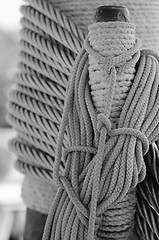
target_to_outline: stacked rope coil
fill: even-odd
[[[48,213],[51,203],[50,193],[54,196],[57,188],[52,184],[52,170],[55,153],[56,141],[61,120],[68,78],[72,66],[76,55],[81,48],[84,37],[84,33],[71,21],[64,16],[58,9],[52,8],[52,4],[47,4],[42,1],[38,1],[36,6],[26,5],[22,6],[21,10],[23,17],[21,20],[22,27],[20,45],[21,50],[20,53],[19,72],[15,77],[16,87],[10,94],[10,101],[8,107],[8,122],[17,130],[18,134],[17,138],[12,140],[10,143],[12,150],[17,154],[18,158],[16,165],[17,169],[26,174],[23,187],[23,197],[25,202],[28,207],[33,208],[44,213]],[[68,144],[66,135],[63,146],[65,149]],[[48,182],[48,192],[45,191],[46,181]],[[62,172],[65,164],[61,164],[61,170]],[[41,181],[36,181],[37,176]]]
[[[58,132],[61,120],[67,83],[74,60],[77,54],[80,50],[85,36],[87,22],[89,25],[93,18],[94,10],[98,5],[95,1],[88,2],[82,1],[65,1],[59,2],[54,1],[54,7],[62,8],[66,15],[72,18],[75,23],[79,23],[84,31],[81,31],[79,25],[78,27],[62,13],[53,7],[52,3],[47,1],[33,1],[29,0],[29,5],[22,8],[23,17],[21,23],[23,28],[21,32],[21,43],[20,41],[21,50],[19,67],[19,72],[15,78],[16,88],[12,91],[8,108],[8,120],[18,133],[17,138],[10,142],[11,147],[17,155],[18,160],[15,166],[26,175],[23,188],[23,197],[28,207],[35,209],[44,213],[48,213],[52,200],[54,197],[56,189],[52,181],[52,171]],[[157,17],[158,1],[151,2],[151,8],[149,8],[149,1],[142,5],[136,1],[132,7],[132,2],[117,2],[112,4],[119,4],[127,6],[132,10],[132,17],[135,23],[138,21],[138,34],[143,41],[145,46],[157,50],[158,46],[158,37],[157,32],[154,36],[154,31],[158,24]],[[141,224],[137,226],[138,232],[141,238],[146,238],[144,234],[146,230],[150,228],[151,239],[156,239],[157,232],[152,223],[147,225],[146,210],[143,214],[138,214],[138,222]],[[152,197],[145,200],[153,213],[152,217],[155,220],[158,213],[157,209],[153,207],[153,198],[156,194],[153,188],[150,189],[147,179],[142,183],[145,183]],[[146,25],[139,22],[143,16],[144,11],[149,12],[150,19],[145,29],[141,28]],[[68,137],[66,136],[62,146],[65,150],[68,146]],[[138,192],[140,197],[145,197],[141,187]],[[157,160],[151,168],[154,173],[154,168],[157,166]],[[61,173],[64,168],[64,163],[61,163]],[[105,1],[98,1],[98,4],[105,4]],[[145,228],[143,231],[143,218]],[[138,208],[141,209],[142,202]],[[145,14],[146,19],[149,14]],[[149,32],[144,30],[149,28]]]
[[[70,18],[79,26],[81,26],[82,30],[87,32],[87,26],[93,23],[94,15],[97,7],[104,5],[118,5],[127,7],[131,13],[131,21],[134,22],[137,27],[136,31],[137,35],[142,42],[144,48],[149,48],[159,52],[158,41],[159,43],[159,32],[158,34],[159,18],[158,14],[159,6],[159,0],[139,0],[141,1],[136,0],[130,1],[132,0],[93,0],[95,1],[89,0],[53,0],[51,1],[54,5],[54,6],[60,9],[64,12],[66,16]]]

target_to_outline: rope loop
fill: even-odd
[[[140,131],[136,129],[131,128],[127,128],[123,127],[124,128],[111,129],[111,123],[109,119],[102,113],[99,113],[97,117],[98,122],[97,123],[97,130],[98,132],[102,131],[103,127],[106,128],[107,132],[107,134],[111,137],[123,135],[127,135],[135,137],[141,141],[143,148],[142,146],[143,155],[144,155],[148,152],[149,146],[149,142],[145,134]]]
[[[111,129],[111,122],[105,114],[102,113],[97,115],[97,130],[100,134],[98,146],[98,149],[87,147],[89,146],[73,146],[66,149],[64,153],[64,160],[68,165],[67,158],[68,154],[72,152],[87,152],[95,154],[92,160],[94,167],[92,173],[92,181],[94,192],[93,190],[92,201],[90,207],[86,207],[80,198],[75,192],[75,190],[72,185],[71,181],[67,178],[67,174],[59,177],[62,188],[66,191],[68,196],[76,210],[78,217],[88,230],[88,236],[91,240],[92,238],[91,236],[92,232],[96,233],[101,223],[102,219],[101,217],[97,216],[97,213],[100,213],[98,203],[97,201],[99,193],[101,173],[102,166],[105,158],[106,139],[109,134],[110,138],[115,137],[122,135],[129,135],[135,137],[141,141],[143,148],[143,154],[147,153],[149,146],[149,142],[146,136],[140,131],[136,129],[122,127],[124,128]],[[106,200],[104,204],[105,206],[109,205],[109,201]],[[88,171],[89,170],[91,163],[87,167]],[[74,164],[71,162],[71,166]]]
[[[111,128],[111,123],[109,119],[102,113],[100,113],[99,115],[98,113],[97,120],[98,120],[97,125],[97,130],[99,133],[104,126],[107,130],[107,132],[110,132]]]
[[[88,230],[89,226],[89,221],[90,211],[89,207],[86,208],[82,202],[76,195],[70,182],[66,177],[67,176],[60,176],[60,180],[63,186],[63,189],[65,189],[76,210],[76,212],[78,216],[81,221],[85,226]],[[96,216],[95,223],[94,228],[95,226],[95,232],[98,229],[101,223],[101,217]]]
[[[84,47],[87,52],[91,55],[95,57],[98,62],[103,64],[104,66],[104,70],[110,73],[110,71],[113,67],[117,68],[117,72],[121,74],[121,73],[129,68],[131,68],[130,67],[134,61],[134,59],[136,63],[139,60],[140,56],[140,51],[139,51],[141,44],[140,40],[136,38],[136,42],[132,47],[121,54],[117,56],[103,56],[98,52],[94,50],[91,46],[89,42],[89,37],[87,36],[84,42]]]
[[[20,72],[16,76],[17,87],[12,95],[8,110],[8,121],[19,132],[16,138],[12,143],[12,149],[16,152],[18,159],[16,166],[20,171],[32,177],[28,180],[32,183],[24,188],[27,196],[27,205],[39,211],[43,210],[48,213],[53,190],[52,185],[54,180],[59,188],[47,220],[43,240],[78,239],[127,239],[132,226],[135,202],[135,191],[131,191],[131,187],[136,185],[139,181],[144,179],[146,171],[143,155],[148,151],[148,144],[158,139],[159,126],[158,122],[159,116],[158,108],[159,104],[158,64],[154,59],[157,55],[148,50],[142,51],[140,60],[139,41],[135,36],[135,26],[130,23],[117,22],[104,24],[96,23],[90,27],[89,36],[84,43],[85,49],[81,49],[85,34],[80,28],[86,30],[85,26],[89,25],[97,1],[89,1],[86,15],[84,11],[84,5],[79,1],[74,1],[76,8],[72,7],[73,1],[55,1],[31,0],[25,0],[29,3],[20,9],[23,15],[21,23],[23,28],[21,35]],[[139,30],[144,37],[145,46],[151,44],[150,38],[154,37],[153,48],[158,49],[158,42],[147,28],[147,23],[144,32]],[[140,229],[144,230],[147,236],[153,214],[147,222],[147,213],[141,206],[142,224],[149,224],[148,228],[139,223]],[[32,187],[36,190],[43,185],[43,180],[52,184],[43,186],[39,196],[34,190],[33,198],[37,203],[32,202]],[[117,94],[116,87],[120,90],[118,96],[121,100],[121,105],[115,106],[113,96]],[[150,9],[149,4],[144,5],[144,15],[146,20],[145,9],[156,11],[158,3],[154,3]],[[152,223],[150,235],[158,236],[156,225]],[[157,207],[155,193],[154,202],[148,200],[152,208],[151,215]],[[157,161],[150,164],[157,180]],[[92,71],[93,81],[88,81],[88,66]],[[109,123],[111,116],[117,119],[120,114],[119,125],[118,121]],[[149,195],[154,196],[154,189],[142,188],[148,189]],[[90,95],[88,83],[94,85]],[[149,98],[148,110],[144,102]],[[38,178],[36,186],[31,180]],[[75,13],[75,9],[79,6],[80,12]],[[97,112],[104,112],[103,115],[96,115]],[[90,58],[94,64],[89,66]],[[72,15],[70,19],[64,15],[65,11],[67,16]],[[154,186],[149,181],[147,186]],[[63,109],[64,99],[67,103]],[[60,159],[64,149],[63,160]],[[140,8],[141,3],[134,6]],[[40,195],[48,196],[41,199]],[[124,50],[121,55],[120,47]],[[58,148],[55,156],[55,147]],[[97,42],[95,49],[93,43]],[[69,97],[65,99],[66,92]],[[153,21],[157,23],[155,16]],[[101,101],[101,95],[105,97]],[[139,59],[139,64],[135,67]],[[69,75],[71,81],[68,82]]]
[[[115,129],[111,130],[108,134],[110,134],[108,135],[112,137],[113,136],[125,135],[129,135],[135,137],[141,141],[143,147],[142,148],[143,155],[144,155],[148,152],[149,146],[149,142],[146,136],[140,131],[136,129],[130,128],[117,128],[119,129]]]
[[[63,156],[64,162],[66,162],[68,154],[72,152],[78,152],[76,151],[83,152],[88,152],[94,154],[96,154],[97,150],[95,148],[86,146],[69,146],[71,147],[67,147],[64,151]]]

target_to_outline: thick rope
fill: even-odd
[[[60,23],[57,24],[58,20],[58,17],[55,23],[54,20],[55,19],[51,19],[42,14],[42,12],[40,12],[30,6],[22,6],[21,9],[21,11],[26,20],[30,21],[51,37],[53,38],[62,44],[64,44],[68,49],[72,50],[76,53],[78,53],[81,48],[80,40],[77,36],[73,34],[73,32],[70,33],[67,29],[63,28],[63,26],[59,25]],[[40,8],[41,10],[44,9],[42,5]],[[32,1],[33,3],[35,2],[33,1]]]
[[[122,22],[120,27],[119,22],[117,27],[112,22],[111,26],[109,22],[109,27],[105,27],[108,25],[105,23],[102,24],[93,24],[89,26],[89,37],[91,46],[103,56],[107,56],[107,58],[110,58],[109,64],[112,64],[112,57],[121,55],[125,51],[131,48],[136,52],[135,45],[136,40],[135,31],[135,26],[131,23],[124,24],[124,30]],[[101,63],[96,60],[98,56],[94,56],[94,52],[87,46],[89,53],[89,83],[91,87],[91,94],[94,105],[98,112],[104,112],[105,104],[110,97],[109,94],[109,85],[112,82],[105,79],[109,79],[109,74],[107,75],[107,71],[104,71],[104,67],[105,66],[101,67]],[[112,99],[112,104],[110,116],[111,122],[114,128],[117,125],[120,114],[125,101],[133,81],[135,72],[135,66],[136,62],[139,58],[139,51],[136,55],[131,61],[131,66],[124,70],[123,68],[122,74],[119,72],[117,73],[116,78],[114,99]]]
[[[18,160],[16,164],[17,168],[26,175],[23,187],[23,198],[27,206],[41,212],[48,213],[51,202],[50,197],[54,198],[55,192],[55,187],[52,180],[52,168],[54,160],[57,137],[58,132],[61,121],[66,88],[69,75],[76,55],[82,45],[85,34],[70,20],[60,11],[54,8],[51,1],[29,1],[31,6],[25,6],[21,8],[24,16],[21,21],[23,28],[21,32],[21,40],[20,44],[21,50],[19,68],[19,73],[15,76],[16,87],[11,94],[8,109],[8,120],[18,133],[17,138],[11,141],[10,145],[17,155]],[[131,10],[131,15],[133,20],[137,26],[137,33],[142,41],[144,46],[158,50],[158,36],[155,30],[158,26],[158,1],[144,1],[144,3],[137,1],[133,4],[128,1],[121,0],[117,2],[111,1],[110,4],[125,5]],[[54,6],[61,8],[67,16],[80,25],[85,33],[88,24],[92,22],[95,9],[98,5],[109,4],[109,0],[106,2],[101,0],[95,1],[89,1],[82,0],[72,1],[54,1]],[[157,193],[150,187],[147,177],[144,182],[151,193],[152,198],[144,195],[145,188],[141,186],[139,192],[143,192],[140,196],[145,197],[151,211],[155,220],[159,210],[155,206],[154,200]],[[140,214],[140,219],[139,223],[136,227],[140,235],[145,237],[144,233],[148,228],[142,226],[143,220],[147,223],[146,215]],[[157,232],[154,224],[151,224],[150,233],[155,237]],[[158,162],[158,158],[152,167],[150,164],[152,170],[155,174],[157,180],[159,178],[155,170]],[[63,145],[64,150],[68,147],[68,137],[64,137]],[[114,215],[112,226],[116,218],[112,208],[108,215]],[[61,162],[60,168],[63,173],[65,163]],[[139,201],[139,211],[143,207]],[[149,18],[147,22],[147,15]]]
[[[97,7],[104,5],[114,5],[123,6],[127,7],[130,11],[131,15],[131,20],[137,27],[136,32],[137,36],[142,42],[143,48],[148,48],[159,52],[158,41],[159,43],[159,34],[158,30],[159,22],[159,17],[158,13],[159,9],[159,1],[157,0],[100,0],[93,0],[95,1],[89,0],[51,0],[55,7],[59,8],[64,12],[66,16],[72,19],[76,24],[82,28],[82,30],[87,32],[87,27],[94,22],[94,14]]]
[[[35,206],[37,210],[48,213],[49,209],[49,204],[43,205],[50,195],[48,186],[48,193],[41,188],[45,179],[52,184],[52,173],[57,137],[62,114],[68,78],[72,66],[77,52],[80,50],[82,42],[84,38],[84,33],[78,28],[57,9],[52,8],[52,4],[46,4],[41,1],[33,1],[33,6],[23,6],[21,10],[24,16],[21,21],[22,25],[20,46],[21,48],[19,65],[20,69],[19,73],[15,76],[16,89],[11,92],[10,99],[8,106],[8,121],[18,132],[18,136],[9,143],[11,147],[18,157],[16,164],[17,169],[29,177],[39,178],[41,181],[36,186],[29,184],[27,178],[23,188],[23,195],[25,203],[32,208]],[[37,193],[37,188],[43,192],[40,195],[45,199],[37,200],[31,193]],[[65,149],[68,145],[68,141],[66,136],[66,140],[63,145]],[[64,168],[64,164],[61,164],[61,172]],[[30,198],[27,197],[29,191]],[[70,45],[74,46],[72,49]],[[64,27],[66,28],[64,32]]]
[[[71,76],[68,93],[65,103],[64,111],[58,139],[56,157],[54,167],[54,179],[59,187],[59,189],[48,218],[43,239],[87,239],[92,240],[96,237],[105,237],[105,239],[127,239],[131,231],[132,219],[118,221],[118,226],[117,233],[111,231],[109,220],[106,220],[105,229],[106,235],[100,235],[100,230],[103,214],[107,215],[107,210],[124,200],[130,190],[134,189],[145,177],[146,171],[143,155],[148,151],[148,145],[158,138],[159,124],[158,122],[159,112],[158,106],[159,102],[158,87],[159,89],[158,73],[158,61],[153,57],[145,55],[141,57],[135,78],[121,113],[117,129],[112,129],[110,120],[109,120],[114,92],[117,71],[121,73],[128,68],[134,63],[133,57],[137,63],[136,54],[138,50],[137,44],[129,50],[118,56],[111,59],[102,56],[88,45],[88,40],[86,40],[85,45],[86,50],[95,57],[100,64],[104,65],[104,71],[108,71],[110,84],[109,87],[109,97],[105,102],[105,109],[104,113],[97,114],[91,102],[91,98],[88,89],[88,61],[86,52],[82,50],[77,59]],[[66,151],[63,161],[66,162],[66,167],[63,175],[58,174],[61,161],[61,150],[64,134],[68,125],[69,135],[69,147]],[[88,140],[84,144],[84,131]]]

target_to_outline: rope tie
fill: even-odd
[[[120,180],[118,184],[118,176],[124,172],[128,162],[132,163],[127,175],[135,183],[144,178],[146,171],[142,155],[147,151],[145,135],[150,143],[158,140],[158,122],[159,116],[158,112],[159,100],[158,95],[159,89],[157,80],[159,75],[157,59],[159,59],[158,55],[150,50],[141,51],[135,51],[138,41],[135,36],[135,29],[130,22],[127,27],[111,25],[111,29],[106,28],[105,24],[101,25],[95,24],[93,28],[89,28],[89,38],[91,45],[89,55],[94,51],[92,42],[94,43],[96,51],[91,54],[105,52],[109,55],[99,54],[100,68],[108,74],[109,90],[113,91],[116,79],[120,85],[115,90],[113,104],[119,104],[114,107],[109,118],[109,108],[112,103],[111,96],[105,99],[106,107],[102,121],[96,113],[104,109],[97,87],[99,81],[93,75],[88,80],[88,54],[84,51],[80,53],[71,77],[70,99],[67,110],[65,105],[65,116],[62,120],[63,127],[67,129],[68,135],[59,132],[68,78],[76,56],[81,49],[87,27],[93,20],[93,16],[97,5],[105,5],[105,0],[94,1],[90,0],[65,0],[61,1],[27,0],[28,5],[21,8],[23,16],[21,22],[22,26],[20,47],[21,51],[19,62],[19,73],[15,76],[16,87],[10,96],[10,103],[8,107],[8,121],[18,132],[17,137],[9,143],[17,156],[16,168],[27,176],[23,189],[23,198],[27,206],[40,212],[47,213],[55,194],[53,174],[52,173],[57,142],[57,135],[61,136],[61,144],[57,147],[60,153],[56,160],[54,171],[55,180],[59,180],[59,189],[48,217],[44,238],[60,240],[61,239],[82,240],[87,238],[89,224],[90,212],[95,213],[93,205],[96,209],[96,216],[92,216],[94,222],[90,228],[97,232],[97,239],[127,239],[133,227],[134,214],[136,201],[135,190],[129,191],[122,200],[107,209],[105,203],[114,191],[113,187],[116,180],[118,191],[122,185]],[[155,30],[158,26],[158,12],[159,2],[146,0],[146,5],[135,0],[134,4],[130,1],[120,0],[120,4],[132,10],[132,20],[137,26],[137,34],[142,41],[143,47],[152,48],[158,51],[158,35]],[[140,200],[142,195],[152,213],[149,220],[146,212],[143,208],[143,202],[139,200],[138,223],[136,228],[141,238],[151,238],[155,239],[158,235],[154,222],[158,217],[157,198],[157,192],[150,180],[153,174],[158,184],[158,176],[157,169],[158,159],[149,156],[148,173],[150,177],[145,182],[145,187],[139,184]],[[97,203],[91,204],[94,176],[101,167],[100,181],[98,192],[94,199],[98,198]],[[99,153],[98,144],[103,131],[108,134],[103,135],[105,151],[98,170],[97,157]],[[88,84],[95,83],[94,88],[97,93],[96,105]],[[132,44],[134,49],[133,57],[129,59],[129,48]],[[109,123],[101,123],[106,116],[112,123],[109,129]],[[107,39],[102,46],[100,39],[105,35]],[[58,168],[62,173],[65,166],[65,172],[63,176],[59,176]],[[127,48],[124,56],[117,54]],[[113,58],[108,56],[113,52],[118,52]],[[130,129],[135,132],[131,135],[126,134]],[[112,4],[111,0],[107,0],[107,5]],[[122,76],[117,75],[128,69]],[[110,44],[115,42],[110,52]],[[116,135],[112,136],[115,129]],[[116,0],[113,4],[119,4]],[[122,149],[122,160],[120,149]],[[72,201],[73,195],[76,199]],[[116,90],[119,90],[119,97]],[[70,191],[65,191],[66,187]]]
[[[78,145],[74,144],[66,149],[64,155],[64,160],[66,168],[63,176],[59,174],[59,169],[61,158],[61,150],[62,139],[67,123],[71,126],[71,121],[73,120],[72,124],[75,124],[74,119],[71,120],[70,109],[77,108],[78,115],[83,109],[79,108],[77,103],[80,96],[76,97],[77,87],[77,81],[86,81],[87,72],[86,67],[87,55],[83,49],[78,56],[71,77],[61,125],[57,147],[54,169],[54,179],[62,191],[67,193],[69,204],[70,213],[66,211],[68,220],[66,220],[66,216],[63,211],[64,218],[68,224],[65,231],[62,233],[63,239],[69,239],[70,234],[73,236],[77,230],[73,228],[71,233],[67,233],[69,222],[73,222],[80,221],[87,230],[85,233],[86,239],[93,240],[98,235],[102,222],[102,215],[111,208],[120,202],[128,193],[130,189],[134,189],[138,183],[144,179],[145,175],[145,167],[143,158],[138,157],[147,153],[149,146],[149,141],[145,132],[128,124],[119,125],[118,128],[112,129],[111,123],[109,119],[112,105],[112,101],[115,87],[117,70],[120,71],[127,69],[133,63],[138,60],[140,55],[139,48],[140,44],[138,40],[132,48],[120,55],[110,59],[101,55],[90,47],[87,37],[84,45],[89,54],[93,54],[98,60],[102,62],[104,70],[107,71],[109,86],[108,96],[105,102],[105,109],[104,113],[96,114],[96,124],[91,124],[97,128],[93,130],[96,132],[97,139],[94,139],[94,147],[87,145]],[[82,154],[93,156],[81,171],[77,171],[79,165],[78,161],[82,162]],[[53,222],[52,228],[57,229],[52,232],[52,239],[58,239],[57,228],[57,223]],[[55,209],[58,207],[55,200],[52,210],[50,210],[56,219],[57,214]],[[143,153],[135,157],[135,146],[137,146],[136,150],[139,151],[138,146]],[[148,101],[147,97],[143,103],[143,108],[147,107]],[[47,239],[47,229],[48,223],[44,233],[44,239]],[[131,150],[134,155],[130,157],[126,156]],[[130,227],[127,222],[127,227],[130,232]],[[87,105],[88,110],[90,113],[90,106]],[[78,215],[76,221],[75,213]],[[78,117],[74,116],[77,122]],[[84,98],[89,98],[86,94]],[[61,198],[58,194],[56,198]],[[78,133],[74,138],[77,139]],[[73,102],[76,102],[73,108]],[[109,61],[112,63],[108,66]],[[75,207],[75,212],[72,212]],[[50,221],[48,216],[48,222]],[[77,140],[74,143],[79,141]]]
[[[111,137],[114,137],[122,135],[129,135],[137,138],[142,142],[143,148],[143,154],[144,156],[147,152],[149,148],[149,143],[147,137],[141,132],[136,129],[126,128],[120,128],[111,130],[111,123],[109,119],[103,114],[99,114],[97,117],[98,120],[97,125],[97,129],[100,133],[100,137],[98,147],[98,149],[93,149],[88,147],[80,146],[75,146],[71,148],[65,150],[65,160],[69,153],[78,151],[82,151],[92,153],[96,153],[92,162],[95,162],[95,164],[93,172],[93,190],[91,206],[90,210],[87,210],[86,208],[81,201],[76,195],[69,181],[65,176],[61,176],[59,177],[60,181],[63,186],[63,189],[65,189],[69,197],[75,206],[78,217],[88,230],[88,235],[87,239],[93,240],[94,238],[95,237],[91,234],[97,231],[100,226],[101,222],[101,218],[97,215],[99,211],[97,205],[98,193],[99,195],[100,175],[102,166],[104,159],[104,155],[106,147],[105,140],[106,142],[107,134]]]
[[[105,226],[105,234],[101,233],[102,229],[104,216],[106,216],[110,209],[124,201],[129,209],[128,211],[133,211],[134,202],[128,203],[127,200],[130,193],[136,186],[140,182],[145,178],[146,172],[143,156],[148,152],[149,144],[157,135],[156,128],[152,134],[148,134],[147,129],[149,125],[147,117],[152,120],[154,116],[154,123],[157,128],[156,118],[158,111],[153,104],[149,105],[149,99],[152,99],[151,95],[151,91],[153,84],[157,79],[155,74],[157,62],[155,58],[148,56],[142,56],[137,71],[134,82],[123,107],[117,128],[113,128],[110,120],[110,116],[115,87],[116,83],[117,71],[121,73],[139,60],[140,54],[139,48],[140,44],[137,39],[135,43],[129,50],[118,56],[110,57],[104,56],[92,49],[87,38],[84,43],[84,46],[88,52],[83,49],[77,58],[71,75],[59,134],[54,167],[54,179],[59,188],[48,217],[44,234],[43,239],[77,239],[78,234],[80,239],[86,239],[93,240],[97,237],[102,237],[119,239],[119,234],[111,232],[111,228],[109,225]],[[105,101],[105,108],[103,113],[97,113],[93,107],[88,89],[88,53],[94,56],[107,74],[108,90]],[[70,138],[70,145],[65,151],[63,157],[65,164],[65,170],[63,175],[60,175],[59,170],[61,159],[61,151],[62,141],[67,125]],[[132,225],[132,218],[128,218],[126,217],[116,231],[122,233],[121,239],[127,239],[131,231]],[[153,115],[149,116],[151,111]],[[86,138],[87,141],[81,140]]]
[[[113,67],[117,68],[117,70],[116,71],[121,74],[124,71],[132,66],[134,62],[136,63],[139,59],[140,55],[140,51],[137,50],[141,47],[141,43],[139,39],[136,39],[136,44],[132,47],[126,51],[119,55],[114,57],[110,56],[106,57],[101,55],[100,53],[96,51],[90,46],[89,42],[88,37],[87,37],[84,42],[84,47],[89,54],[94,56],[98,62],[99,61],[104,66],[104,70],[108,72],[108,74]],[[130,57],[134,56],[133,57],[133,58]]]
[[[107,133],[110,137],[124,135],[128,135],[136,137],[137,139],[141,141],[143,148],[143,155],[144,155],[148,152],[149,146],[149,142],[146,136],[140,131],[136,129],[130,128],[125,128],[111,129],[111,123],[109,119],[103,114],[102,113],[97,116],[97,119],[99,119],[99,120],[97,124],[97,129],[98,131],[102,131],[102,128],[106,127],[105,128],[107,129]]]
[[[116,78],[117,74],[121,75],[122,73],[126,71],[138,61],[140,57],[140,53],[139,49],[141,45],[140,39],[136,39],[136,43],[129,49],[125,51],[121,54],[116,56],[103,56],[98,52],[93,49],[90,45],[89,41],[87,36],[84,42],[84,47],[89,54],[90,55],[94,57],[103,69],[106,74],[107,72],[109,80],[107,80],[109,85],[105,102],[106,106],[104,111],[106,116],[110,116],[111,107],[114,95],[114,93],[116,82]]]

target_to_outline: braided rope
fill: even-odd
[[[75,57],[81,47],[85,34],[71,21],[67,18],[58,10],[52,7],[52,3],[41,1],[28,1],[31,6],[25,6],[21,8],[24,16],[21,21],[23,28],[21,32],[21,41],[20,45],[22,50],[19,67],[20,71],[15,78],[16,84],[16,88],[10,98],[10,106],[8,112],[8,120],[13,127],[18,131],[18,137],[10,143],[11,147],[18,156],[16,167],[25,174],[30,177],[38,178],[37,184],[36,188],[40,187],[43,180],[48,180],[52,185],[52,166],[49,160],[54,161],[56,143],[57,139],[57,134],[61,120],[66,88],[69,74],[74,62]],[[54,0],[54,5],[59,7],[60,3],[67,16],[72,15],[72,19],[79,23],[85,31],[87,23],[90,24],[96,5],[95,1],[81,1],[69,1],[57,2]],[[146,46],[151,47],[152,44],[157,51],[158,45],[157,36],[147,31],[148,25],[145,32],[141,30],[140,25],[141,16],[138,13],[138,9],[143,7],[138,2],[133,6],[129,6],[129,2],[121,1],[121,4],[133,9],[132,13],[133,19],[139,27],[138,34]],[[145,11],[149,11],[149,20],[154,32],[158,23],[156,17],[157,2],[151,2],[151,7],[150,9],[148,0]],[[156,193],[153,189],[149,189],[149,184],[146,184],[152,197],[147,196],[147,202],[153,213],[151,220],[156,219],[156,214],[158,214],[158,209],[150,206],[157,206],[153,199],[157,199]],[[137,230],[141,239],[149,227],[147,220],[144,216],[145,221],[143,221],[143,215],[137,215],[138,221]],[[43,209],[42,212],[47,213],[49,208],[49,203],[46,208],[41,204],[40,199],[36,206],[37,210]],[[156,239],[156,230],[151,223],[150,234],[152,239]],[[68,136],[63,143],[63,149],[68,148]],[[49,119],[51,124],[42,127],[44,121],[46,124]],[[152,168],[154,173],[158,162],[156,159],[156,164]],[[62,163],[59,171],[63,173],[63,168],[64,164]],[[139,210],[142,209],[142,203],[138,202]],[[145,197],[141,187],[138,192],[142,192],[142,197]],[[106,3],[98,0],[98,4],[104,4]],[[65,11],[69,5],[71,11]],[[45,155],[48,156],[47,160],[45,164]],[[83,9],[77,13],[76,9]],[[31,164],[36,161],[37,166]],[[42,164],[43,168],[38,166],[38,164]],[[44,154],[39,154],[40,149]],[[27,205],[32,207],[27,200]],[[46,190],[42,193],[47,195]],[[156,173],[156,179],[158,179],[157,171]],[[138,15],[133,15],[136,11]],[[26,117],[24,120],[24,111]],[[23,192],[26,190],[23,187]]]
[[[159,97],[158,93],[159,85],[157,72],[158,64],[155,58],[146,55],[141,57],[137,72],[133,83],[122,110],[117,128],[113,129],[109,120],[114,92],[114,88],[116,81],[116,67],[120,73],[130,67],[135,62],[139,59],[135,57],[139,45],[118,56],[112,58],[112,64],[109,57],[105,58],[88,46],[88,41],[86,41],[85,49],[98,60],[101,67],[104,63],[104,71],[108,72],[110,84],[108,93],[111,93],[106,99],[104,113],[98,114],[96,118],[96,130],[91,127],[95,125],[92,121],[91,116],[96,115],[95,109],[91,113],[89,100],[88,84],[88,64],[87,55],[83,49],[77,58],[73,71],[65,104],[63,116],[59,134],[59,138],[57,146],[56,158],[54,166],[54,179],[59,187],[59,189],[52,207],[47,221],[43,239],[78,239],[90,239],[106,237],[104,239],[128,239],[131,232],[134,211],[132,211],[133,202],[127,206],[130,207],[128,219],[115,217],[118,220],[112,231],[112,228],[107,217],[104,224],[105,233],[100,234],[103,229],[101,225],[103,212],[107,216],[107,210],[117,205],[116,213],[121,210],[117,204],[124,201],[126,206],[125,196],[145,178],[145,165],[143,160],[143,156],[148,150],[148,142],[150,143],[159,137],[158,132],[159,128],[158,119],[159,115],[158,105]],[[58,174],[61,160],[61,149],[63,138],[67,124],[70,128],[70,146],[64,156],[64,160],[66,164],[65,170],[63,175]],[[108,23],[109,28],[123,24],[118,23]],[[93,139],[93,133],[97,130],[99,133],[98,139]],[[95,156],[91,157],[92,147],[95,147],[96,152]],[[84,144],[84,136],[89,139]],[[130,60],[132,55],[135,60]],[[107,23],[101,25],[107,27]],[[84,154],[82,158],[80,151]],[[101,24],[97,24],[99,29]],[[78,237],[78,232],[82,233]],[[108,34],[106,29],[106,35]]]

